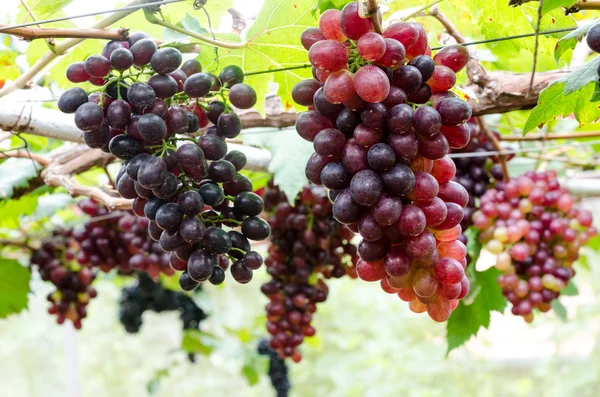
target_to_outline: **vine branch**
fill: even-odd
[[[481,131],[492,144],[497,152],[498,150],[501,154],[504,150],[492,132],[490,132],[484,122],[482,117],[477,117],[476,121]],[[500,154],[498,157],[501,165],[504,178],[504,181],[507,182],[510,180],[506,159],[504,155]]]
[[[20,27],[18,28],[12,28],[4,30],[3,33],[14,35],[26,40],[31,41],[36,39],[57,38],[79,38],[83,39],[90,38],[95,39],[118,40],[122,41],[127,40],[128,34],[128,29],[111,29],[107,30],[103,29],[60,28],[40,28]],[[0,24],[0,28],[8,26],[4,24]]]
[[[367,0],[367,15],[369,15],[373,25],[375,32],[382,34],[383,30],[379,16],[379,6],[377,0]]]

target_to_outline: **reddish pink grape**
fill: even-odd
[[[465,67],[468,62],[470,58],[469,52],[467,48],[461,45],[450,45],[446,46],[436,53],[433,59],[436,65],[440,65],[448,67],[457,73]]]
[[[471,108],[467,102],[457,98],[448,97],[441,100],[436,104],[435,108],[439,113],[441,117],[443,126],[454,126],[465,123],[471,118],[472,112]]]
[[[358,8],[359,6],[357,2],[350,2],[342,10],[340,18],[340,22],[341,30],[345,36],[352,40],[358,40],[365,34],[373,29],[371,20],[367,18],[361,18],[358,12]]]
[[[378,201],[371,207],[371,211],[376,222],[380,224],[380,225],[389,226],[393,224],[400,218],[402,211],[402,202],[400,198],[394,197],[387,194],[383,194]]]
[[[462,229],[460,225],[458,225],[453,228],[441,231],[435,231],[434,234],[437,240],[441,241],[442,242],[449,241],[453,241],[457,239],[458,239],[462,232]]]
[[[439,133],[430,137],[418,136],[419,142],[419,154],[428,159],[433,160],[442,158],[448,154],[449,150],[449,144],[447,140],[443,134]]]
[[[322,83],[325,83],[327,79],[333,72],[330,72],[317,69],[313,67],[313,68],[315,71],[315,73],[314,74],[316,79]]]
[[[388,78],[384,71],[375,66],[364,66],[355,74],[354,86],[358,95],[367,102],[373,103],[382,102],[388,96],[390,89],[390,83]]]
[[[354,89],[354,74],[347,70],[339,70],[339,71],[332,73],[327,79],[324,86],[324,94],[327,101],[333,104],[341,104],[353,98],[356,93]]]
[[[410,59],[414,58],[420,55],[424,55],[427,51],[428,46],[427,39],[427,33],[423,27],[423,26],[415,22],[409,22],[417,32],[418,34],[417,38],[415,42],[412,46],[406,48],[406,58]]]
[[[416,295],[426,298],[433,296],[436,292],[438,288],[438,281],[434,277],[430,271],[425,269],[418,269],[413,279],[413,289]]]
[[[366,212],[361,218],[358,223],[358,229],[361,237],[368,241],[377,241],[383,237],[383,232],[380,225],[376,222],[372,214]]]
[[[466,124],[462,124],[460,125],[448,127],[443,125],[441,128],[441,133],[445,136],[448,141],[449,147],[453,149],[460,149],[466,146],[469,142],[471,137],[470,130]]]
[[[353,135],[356,143],[366,148],[369,148],[377,143],[381,142],[382,135],[382,131],[378,129],[375,129],[367,127],[360,123],[355,129]]]
[[[464,216],[463,207],[455,203],[450,202],[446,202],[445,204],[447,208],[447,212],[446,219],[440,224],[434,227],[437,230],[445,230],[453,228],[457,225],[462,221]]]
[[[452,181],[446,183],[440,184],[439,188],[438,197],[446,202],[450,202],[455,203],[464,208],[468,203],[469,199],[469,195],[465,188],[456,182]]]
[[[435,238],[432,233],[426,230],[422,233],[416,236],[407,237],[405,241],[406,241],[406,251],[409,257],[414,260],[426,260],[434,255],[436,248],[436,242]]]
[[[361,145],[357,144],[353,138],[347,141],[342,153],[342,163],[347,172],[354,174],[360,171],[365,170],[369,168],[368,159],[368,154],[367,149]]]
[[[403,207],[402,213],[399,220],[397,221],[395,225],[398,230],[402,235],[409,236],[415,236],[421,234],[425,230],[426,224],[426,219],[424,214],[422,210],[418,207],[414,205],[409,205]]]
[[[442,223],[446,219],[447,215],[447,206],[439,197],[435,197],[430,203],[424,204],[419,206],[425,215],[427,227],[434,227]]]
[[[427,305],[427,312],[431,319],[437,322],[443,322],[447,320],[450,316],[452,312],[453,308],[451,303],[446,300],[439,299]]]
[[[340,42],[344,42],[348,39],[344,34],[341,29],[340,21],[341,11],[334,9],[329,9],[322,14],[319,20],[319,27],[322,33],[326,38],[330,40],[334,40]]]
[[[386,277],[386,273],[385,269],[383,265],[383,261],[369,262],[359,259],[356,265],[356,271],[358,275],[362,280],[372,282],[378,281]]]
[[[392,38],[385,38],[385,51],[382,56],[375,61],[377,65],[385,67],[393,67],[398,65],[402,65],[405,61],[406,53],[405,49],[401,42]]]
[[[456,81],[456,74],[449,68],[445,66],[436,65],[432,76],[427,82],[431,89],[433,93],[448,91],[455,85]]]
[[[296,129],[299,135],[307,141],[312,142],[317,134],[322,130],[328,128],[332,128],[333,124],[328,118],[322,115],[315,111],[307,111],[309,112],[300,113],[297,118],[296,123]]]
[[[410,273],[411,269],[411,261],[406,255],[403,250],[400,246],[395,246],[390,249],[386,255],[384,259],[384,267],[388,275],[392,277],[401,277],[405,276]]]
[[[456,166],[453,160],[447,156],[442,158],[434,161],[430,174],[440,183],[446,183],[452,180],[456,173]]]
[[[323,34],[320,29],[316,28],[307,28],[301,35],[301,42],[305,49],[309,50],[311,46],[315,43],[319,41],[326,40],[326,38]]]
[[[391,25],[384,31],[383,36],[386,38],[390,38],[394,39],[398,41],[403,45],[405,49],[412,47],[417,41],[419,37],[420,32],[415,26],[410,23],[404,22],[396,23]]]
[[[325,40],[314,43],[311,47],[308,54],[311,64],[318,69],[323,71],[334,72],[342,69],[347,66],[348,58],[348,53],[346,48],[342,43],[332,40]]]
[[[85,82],[89,80],[91,76],[85,69],[83,62],[77,62],[68,66],[66,70],[66,76],[68,80],[74,83],[80,83]]]
[[[469,279],[465,276],[460,282],[461,287],[461,291],[460,294],[457,299],[462,299],[467,296],[470,291],[470,284]]]
[[[423,172],[415,172],[415,186],[413,190],[406,196],[408,199],[413,201],[417,204],[422,203],[428,203],[432,201],[437,195],[439,189],[439,185],[436,179],[431,175],[427,173]]]
[[[379,59],[385,54],[386,50],[386,42],[382,36],[376,33],[372,32],[368,32],[361,37],[358,41],[356,47],[357,51],[361,57],[368,61],[374,61]]]
[[[460,282],[455,284],[439,284],[437,292],[437,295],[441,298],[447,301],[456,299],[460,296],[462,288]]]
[[[437,263],[434,268],[434,275],[436,279],[440,282],[444,284],[453,284],[460,283],[465,275],[464,270],[462,266],[457,260],[447,257],[441,257]]]

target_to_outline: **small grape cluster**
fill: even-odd
[[[91,285],[95,278],[95,274],[90,268],[79,265],[76,259],[77,252],[79,248],[73,237],[71,230],[58,229],[53,232],[51,237],[42,242],[41,248],[33,252],[31,258],[31,264],[37,266],[42,279],[50,282],[58,289],[54,292],[50,293],[47,298],[51,305],[47,312],[53,315],[57,315],[57,324],[63,324],[66,319],[70,319],[76,329],[80,329],[82,325],[82,319],[87,316],[86,307],[91,299],[97,296],[97,292]]]
[[[271,180],[264,194],[265,203],[273,233],[268,251],[269,255],[265,262],[268,272],[272,279],[262,286],[261,290],[269,299],[266,309],[267,317],[267,330],[271,336],[270,347],[283,358],[290,357],[297,363],[302,359],[298,347],[305,338],[315,335],[315,330],[311,325],[313,315],[316,311],[317,304],[326,300],[329,291],[324,279],[343,277],[357,259],[357,248],[349,242],[354,234],[335,221],[332,215],[332,206],[323,188],[305,186],[295,201],[295,206],[290,205],[285,194],[275,187]]]
[[[162,250],[159,245],[148,236],[148,220],[144,218],[139,218],[130,212],[122,211],[109,214],[108,209],[92,199],[86,199],[78,202],[79,208],[92,218],[82,227],[75,229],[72,233],[73,239],[78,243],[80,248],[76,255],[76,259],[80,265],[91,267],[97,267],[104,272],[117,268],[121,274],[130,274],[135,271],[147,272],[152,278],[156,278],[162,273],[170,276],[176,272],[170,267],[169,255]]]
[[[133,285],[123,288],[120,303],[119,319],[127,332],[132,333],[138,333],[142,325],[142,316],[145,311],[153,311],[159,313],[165,311],[179,311],[181,319],[183,323],[183,329],[198,329],[201,322],[207,318],[207,316],[202,309],[197,306],[193,299],[181,292],[177,292],[164,288],[160,282],[153,281],[151,277],[144,273],[139,273],[137,280]]]
[[[450,91],[456,82],[456,73],[465,67],[469,59],[469,52],[460,45],[447,46],[432,57],[424,28],[416,23],[396,23],[389,26],[381,36],[373,31],[371,20],[360,18],[357,2],[350,2],[342,11],[328,10],[320,17],[319,28],[306,29],[301,38],[313,68],[314,78],[295,85],[292,95],[297,103],[310,109],[298,116],[296,128],[300,136],[313,143],[315,152],[307,163],[306,174],[310,182],[330,188],[334,218],[363,237],[358,249],[361,259],[355,267],[360,278],[369,281],[380,281],[385,292],[398,293],[416,313],[427,311],[435,321],[445,321],[469,289],[469,282],[464,273],[466,248],[458,239],[462,231],[463,208],[468,204],[468,192],[454,180],[455,166],[447,156],[450,149],[460,149],[468,143],[471,134],[466,123],[472,116],[470,105]]]
[[[503,273],[497,280],[507,298],[512,304],[512,313],[524,317],[528,322],[533,320],[533,310],[537,308],[542,312],[550,310],[552,300],[556,299],[575,274],[572,264],[578,257],[579,250],[592,237],[597,236],[597,231],[592,225],[592,215],[590,211],[573,207],[575,200],[556,180],[557,174],[553,170],[541,173],[529,172],[508,182],[498,182],[495,189],[490,189],[482,196],[480,209],[473,216],[474,225],[481,231],[480,239],[488,251],[497,255],[496,266]]]
[[[135,33],[126,42],[110,41],[103,47],[102,54],[89,56],[85,61],[72,64],[67,70],[67,78],[73,82],[88,82],[101,87],[100,92],[89,96],[81,87],[70,88],[61,95],[58,106],[61,111],[74,114],[75,123],[82,132],[88,146],[110,152],[125,163],[117,176],[117,190],[123,198],[133,199],[133,210],[136,215],[148,218],[149,235],[165,251],[173,253],[170,258],[173,269],[183,272],[180,278],[181,288],[188,291],[195,289],[204,280],[218,285],[226,279],[223,268],[217,265],[224,254],[235,261],[231,268],[232,277],[240,283],[248,283],[252,277],[252,271],[262,265],[262,257],[251,251],[249,240],[264,240],[271,234],[268,224],[257,216],[263,209],[262,199],[252,192],[252,182],[240,173],[247,161],[242,151],[229,151],[224,138],[234,138],[241,132],[241,122],[231,105],[243,109],[251,108],[257,101],[255,90],[243,83],[245,73],[237,66],[227,66],[216,76],[202,72],[201,64],[193,58],[182,64],[182,54],[173,47],[160,48],[143,33]],[[214,123],[197,139],[180,135],[198,132],[199,128],[207,127],[210,122]],[[241,228],[241,232],[222,230],[221,225]]]
[[[288,374],[288,370],[286,362],[280,358],[278,353],[272,350],[269,346],[268,340],[264,339],[260,341],[257,349],[259,354],[268,356],[269,360],[269,365],[268,372],[271,383],[276,393],[276,397],[288,397],[291,386]]]

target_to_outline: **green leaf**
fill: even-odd
[[[147,390],[150,395],[154,395],[158,390],[160,385],[161,380],[169,375],[169,370],[167,369],[161,369],[156,371],[155,371],[154,375],[147,385]]]
[[[567,285],[561,292],[562,297],[563,296],[576,296],[580,293],[574,282],[571,280]]]
[[[36,209],[34,213],[32,214],[34,219],[40,220],[51,216],[57,211],[64,208],[75,201],[69,194],[63,193],[56,193],[44,195],[39,197]]]
[[[467,246],[467,252],[471,259],[470,261],[472,264],[476,264],[479,258],[481,252],[482,246],[481,242],[479,240],[479,230],[474,226],[470,226],[464,233],[467,239],[466,248]]]
[[[0,202],[0,228],[18,228],[20,221],[19,223],[20,217],[32,215],[36,210],[38,202],[38,196],[35,194],[29,194],[24,196],[23,196],[17,200],[7,200]]]
[[[297,194],[301,191],[304,185],[308,183],[305,173],[305,165],[313,150],[311,143],[304,140],[299,136],[293,128],[279,130],[264,130],[264,133],[260,133],[244,134],[244,144],[268,148],[273,156],[268,169],[273,175],[275,184],[280,187],[287,196],[288,200],[293,203]]]
[[[257,371],[253,366],[248,365],[244,365],[242,368],[242,373],[247,380],[249,385],[252,386],[258,383],[260,379],[259,373]]]
[[[0,258],[0,318],[4,318],[11,314],[17,313],[27,308],[28,300],[27,294],[30,290],[29,285],[31,274],[29,269],[21,265],[15,260]]]
[[[600,82],[596,82],[594,89],[594,92],[591,99],[590,100],[591,103],[600,101]]]
[[[542,5],[542,15],[560,7],[569,7],[573,4],[573,0],[544,0],[543,4]]]
[[[570,49],[574,49],[577,43],[586,35],[593,25],[594,25],[599,21],[596,19],[590,21],[574,30],[558,40],[556,44],[555,49],[554,56],[557,63],[565,52]]]
[[[209,32],[202,27],[199,21],[188,13],[187,12],[185,18],[178,22],[176,25],[184,28],[191,32],[198,34],[204,34]],[[178,41],[189,38],[191,36],[166,28],[162,31],[167,42]]]
[[[0,199],[4,199],[12,197],[15,188],[25,188],[29,186],[29,180],[38,176],[38,169],[42,168],[37,165],[38,164],[28,159],[10,158],[0,164]]]
[[[458,306],[453,312],[447,323],[447,341],[448,347],[447,354],[454,349],[462,345],[479,331],[481,327],[487,328],[490,323],[490,311],[497,311],[502,312],[506,306],[506,299],[503,297],[502,292],[496,281],[500,273],[497,269],[491,268],[483,272],[474,272],[475,279],[471,280],[472,287],[480,286],[479,292],[471,304],[467,305],[461,301]]]
[[[32,8],[32,12],[37,16],[45,19],[58,12],[68,5],[74,1],[72,0],[47,0],[43,1],[33,2],[35,4]],[[32,3],[32,1],[28,2]]]
[[[329,9],[341,9],[347,4],[355,0],[318,0],[317,4],[314,8],[312,12],[313,16],[317,17],[317,12],[322,13]]]
[[[567,95],[579,90],[591,82],[598,82],[599,78],[598,71],[598,67],[600,64],[600,55],[590,61],[571,71],[566,77],[566,81],[564,93]]]
[[[182,343],[182,349],[189,353],[193,353],[205,355],[207,356],[211,354],[215,347],[217,343],[217,339],[214,335],[195,329],[189,329],[184,332]]]
[[[566,322],[568,318],[566,309],[558,299],[556,299],[552,301],[551,306],[554,312],[557,316],[561,320]]]
[[[268,183],[271,178],[271,174],[266,172],[256,171],[242,170],[239,172],[249,178],[252,183],[253,189],[256,191],[267,186]]]

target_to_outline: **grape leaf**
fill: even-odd
[[[301,191],[304,185],[308,183],[305,173],[305,166],[313,150],[312,144],[302,139],[292,127],[284,130],[267,130],[263,133],[244,134],[244,144],[264,147],[270,150],[272,155],[272,159],[269,165],[269,171],[274,175],[274,182],[286,194],[289,201],[293,203],[297,194]]]
[[[555,49],[554,56],[557,63],[565,52],[570,49],[574,49],[577,43],[587,34],[591,27],[597,23],[599,19],[594,19],[583,25],[574,30],[558,40],[556,44]]]
[[[565,322],[566,322],[568,318],[567,315],[567,311],[563,304],[557,299],[556,299],[552,301],[551,306],[554,312],[557,316],[560,319]]]
[[[563,296],[576,296],[580,293],[577,287],[573,281],[571,279],[567,285],[561,292],[562,297]]]
[[[17,200],[7,200],[0,202],[0,228],[18,228],[20,222],[19,221],[22,216],[27,216],[33,214],[37,208],[38,200],[38,194],[29,194],[24,196],[23,196]]]
[[[594,90],[594,92],[591,99],[590,98],[590,102],[596,102],[600,101],[600,82],[596,82]]]
[[[585,86],[591,82],[598,82],[599,78],[598,71],[598,67],[600,64],[600,56],[597,56],[592,60],[569,72],[566,77],[565,91],[565,95],[568,95],[583,88]]]
[[[210,355],[216,346],[217,342],[217,338],[213,335],[196,329],[189,329],[184,332],[182,343],[182,349],[189,353],[193,353],[202,354],[207,356]]]
[[[502,291],[496,281],[501,272],[493,267],[483,272],[474,272],[475,279],[471,280],[472,286],[480,286],[480,291],[470,305],[460,302],[458,306],[453,312],[447,323],[447,341],[448,347],[447,354],[454,349],[462,345],[479,331],[481,327],[487,328],[490,323],[490,311],[497,311],[502,312],[506,306],[506,299],[502,296]],[[473,262],[470,266],[474,266]]]
[[[543,15],[551,11],[560,7],[569,7],[573,4],[573,0],[544,0],[543,4],[542,5],[542,15]]]
[[[29,186],[28,180],[38,176],[36,168],[37,164],[28,159],[11,158],[0,164],[0,199],[4,199],[12,197],[15,188],[24,188]]]
[[[193,33],[202,34],[209,32],[202,27],[199,21],[188,13],[186,13],[186,16],[180,21],[176,24],[178,26],[188,30]],[[168,43],[169,42],[178,41],[189,38],[190,36],[164,27],[164,36]]]
[[[73,0],[45,0],[47,1],[32,2],[35,4],[32,8],[32,12],[38,17],[44,18],[44,19],[60,11],[69,4],[73,2]]]
[[[317,12],[322,13],[329,9],[341,9],[347,4],[355,0],[318,0],[317,4],[314,8],[312,12],[313,16],[317,17]]]
[[[27,294],[30,290],[29,283],[31,277],[31,273],[29,269],[21,265],[15,260],[0,258],[0,318],[4,318],[11,314],[19,312],[27,308],[28,300]]]

